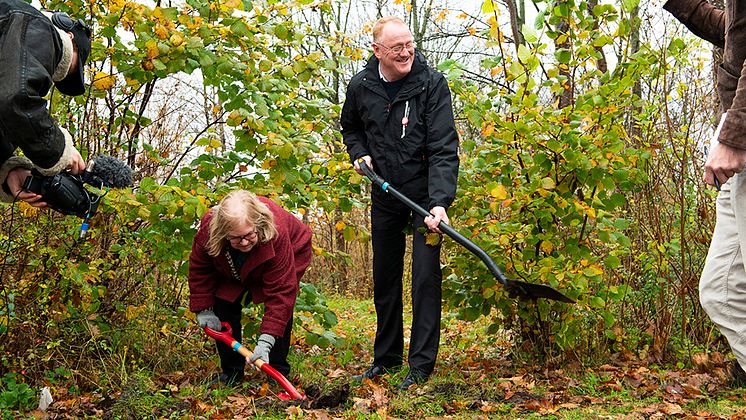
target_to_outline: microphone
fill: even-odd
[[[74,215],[87,220],[96,213],[101,198],[107,191],[100,195],[87,190],[84,186],[84,182],[100,189],[130,187],[133,183],[133,171],[127,164],[117,159],[107,156],[99,155],[90,162],[82,174],[74,175],[68,172],[63,172],[50,176],[43,175],[35,169],[31,170],[31,175],[27,177],[22,188],[40,195],[51,209],[67,215]]]
[[[84,181],[90,184],[99,183],[106,187],[115,188],[123,188],[133,186],[133,170],[124,162],[112,157],[104,155],[97,155],[87,166],[85,171],[81,176]]]

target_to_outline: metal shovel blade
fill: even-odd
[[[516,297],[522,299],[533,299],[544,298],[557,301],[569,303],[575,303],[575,301],[550,286],[530,283],[509,279],[507,279],[506,288],[510,297]]]

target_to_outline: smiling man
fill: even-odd
[[[234,340],[241,342],[241,313],[244,302],[264,303],[265,309],[250,364],[259,358],[268,363],[285,376],[289,375],[290,367],[287,361],[293,322],[293,312],[301,277],[310,263],[312,254],[311,230],[296,217],[272,201],[244,190],[238,190],[230,193],[203,217],[194,240],[189,262],[188,276],[190,292],[190,310],[196,313],[199,326],[221,331],[221,322],[230,323]],[[246,360],[218,339],[217,346],[223,372],[215,381],[231,385],[243,381]]]
[[[342,135],[356,171],[362,174],[357,161],[362,159],[393,186],[421,206],[429,209],[432,216],[425,218],[413,213],[408,207],[379,189],[373,188],[371,218],[372,230],[374,298],[377,320],[373,365],[355,379],[372,378],[400,367],[404,361],[402,283],[407,225],[413,227],[412,252],[412,323],[408,362],[410,371],[398,388],[404,389],[427,380],[434,369],[440,337],[441,297],[440,245],[426,245],[424,230],[437,231],[440,221],[448,223],[447,209],[454,200],[458,173],[458,137],[454,122],[450,93],[445,76],[429,67],[421,52],[417,50],[410,30],[400,18],[389,16],[378,20],[373,27],[372,56],[363,70],[350,80],[341,117]]]

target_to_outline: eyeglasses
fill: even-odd
[[[375,43],[375,45],[377,45],[386,49],[387,50],[392,52],[397,55],[401,53],[404,49],[406,49],[411,52],[415,50],[416,44],[412,41],[410,41],[404,44],[398,44],[392,47],[389,47],[379,43]]]
[[[240,243],[244,241],[244,240],[249,241],[253,239],[257,236],[257,232],[258,231],[254,230],[250,232],[249,232],[244,235],[240,236],[227,236],[228,241],[232,242],[233,243]]]

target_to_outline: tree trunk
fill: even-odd
[[[523,0],[521,0],[520,6],[521,10],[524,10],[524,14],[520,12],[516,3],[516,0],[506,0],[506,4],[508,9],[510,19],[511,29],[513,36],[514,41],[516,48],[520,45],[525,44],[525,40],[520,29],[525,23],[525,9],[523,5]]]
[[[569,66],[560,66],[559,74],[564,77],[565,83],[561,92],[555,97],[558,102],[558,108],[562,109],[572,104],[574,99],[574,81]],[[555,41],[555,50],[571,50],[572,46],[569,40],[571,37],[566,35],[569,30],[569,23],[567,19],[561,19],[555,29],[555,30],[559,36],[555,40],[560,39],[564,40],[560,42]],[[557,5],[563,1],[559,0],[553,4]]]

